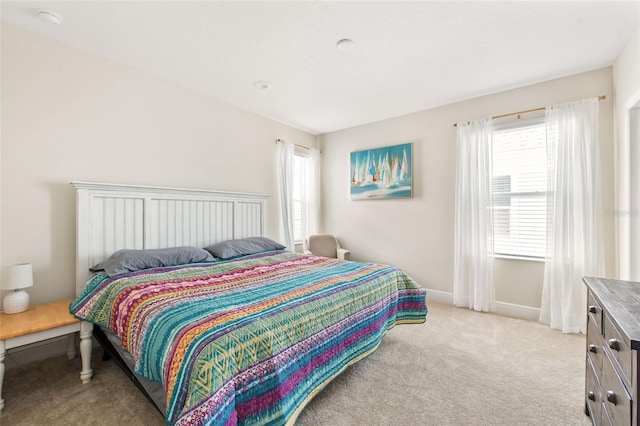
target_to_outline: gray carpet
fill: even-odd
[[[419,325],[400,325],[388,332],[378,350],[336,379],[303,410],[296,424],[301,426],[344,425],[590,425],[589,419],[583,412],[585,337],[580,335],[566,335],[535,322],[484,314],[430,302],[427,323]],[[80,361],[58,357],[6,372],[3,390],[5,408],[0,418],[0,425],[163,425],[165,421],[112,361],[102,362],[100,358],[102,351],[98,349],[93,360],[94,376],[90,384],[81,385],[79,379]]]

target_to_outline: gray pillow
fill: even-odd
[[[239,256],[275,250],[281,250],[286,248],[285,246],[265,237],[250,237],[248,238],[231,240],[220,242],[205,248],[210,253],[217,258],[223,259],[227,259]]]
[[[208,251],[200,248],[188,246],[181,247],[157,249],[137,250],[125,249],[117,251],[108,259],[90,268],[90,272],[96,272],[103,271],[111,277],[119,274],[152,268],[203,262],[211,262],[216,260]]]

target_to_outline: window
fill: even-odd
[[[547,165],[545,125],[544,119],[520,123],[515,126],[496,128],[493,133],[493,193],[494,251],[496,255],[530,258],[544,258],[546,249],[547,205]]]
[[[310,159],[307,152],[299,152],[297,149],[294,153],[293,176],[293,217],[294,239],[295,243],[301,243],[305,237],[307,217],[307,210],[306,206],[308,203],[306,191],[309,186],[307,181],[310,163]]]

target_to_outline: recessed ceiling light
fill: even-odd
[[[337,48],[342,51],[347,51],[351,50],[354,46],[354,42],[352,40],[348,39],[342,39],[337,42]]]
[[[255,81],[253,84],[255,88],[262,90],[266,90],[270,88],[271,86],[271,84],[269,82],[265,81]]]
[[[46,20],[59,26],[62,22],[62,18],[60,16],[53,12],[46,10],[42,9],[38,9],[37,12],[38,16],[42,19]]]

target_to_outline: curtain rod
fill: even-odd
[[[546,107],[541,107],[537,108],[521,111],[505,114],[494,116],[490,118],[494,119],[497,119],[515,115],[518,115],[532,112],[541,111],[546,109]],[[600,95],[602,96],[598,96],[598,100],[604,100],[606,99],[606,95]],[[454,123],[453,126],[457,128],[457,123]]]
[[[308,150],[310,150],[310,148],[302,145],[294,144],[294,146],[300,148]],[[275,143],[278,143],[283,141],[280,139],[276,139]]]

